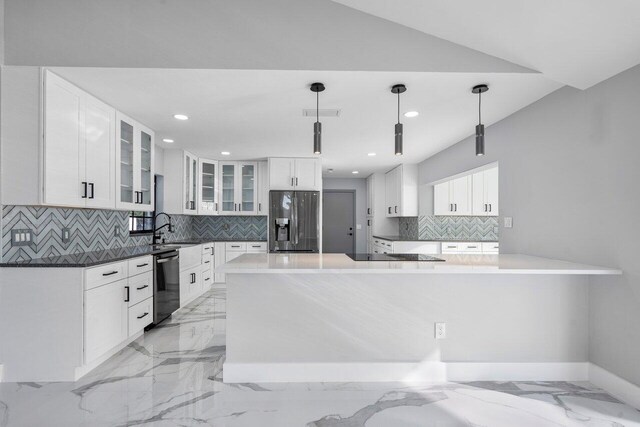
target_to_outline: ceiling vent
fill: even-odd
[[[321,117],[339,117],[340,115],[341,110],[337,109],[319,109],[317,114]],[[304,117],[316,117],[316,109],[303,109],[302,113]]]

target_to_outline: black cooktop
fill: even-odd
[[[355,261],[419,261],[440,262],[444,262],[445,260],[428,255],[424,254],[387,254],[365,253],[345,254]]]

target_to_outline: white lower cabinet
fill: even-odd
[[[180,273],[180,307],[184,306],[190,302],[198,296],[200,288],[200,281],[202,274],[201,267],[199,264],[198,266],[183,270]]]
[[[442,242],[442,254],[499,254],[499,242]]]
[[[375,237],[372,240],[372,252],[380,254],[394,254],[407,253],[432,255],[443,254],[499,254],[499,242],[447,242],[425,241],[392,241]]]
[[[85,291],[85,333],[84,342],[85,363],[90,363],[98,359],[123,341],[128,337],[128,305],[126,301],[126,293],[127,279],[123,279],[99,286]]]
[[[91,364],[98,361],[107,356],[129,338],[140,332],[153,321],[153,273],[151,269],[152,256],[147,256],[86,269],[84,275],[84,364]]]

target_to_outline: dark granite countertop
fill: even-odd
[[[459,239],[431,239],[427,240],[406,238],[398,235],[373,235],[374,238],[378,238],[384,240],[390,241],[409,242],[419,241],[430,242],[498,242],[495,240]]]
[[[212,242],[259,241],[266,241],[259,239],[189,239],[191,240],[176,242],[170,242],[153,246],[149,245],[132,246],[119,248],[48,257],[6,262],[0,263],[0,267],[40,267],[48,268],[62,267],[77,268],[90,267],[115,262],[147,255],[152,255],[177,249],[181,247]]]

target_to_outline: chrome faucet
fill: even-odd
[[[158,232],[166,227],[168,228],[168,232],[172,233],[173,231],[172,220],[171,216],[166,213],[163,212],[157,213],[154,218],[154,226],[152,242],[155,246],[160,240],[163,233]],[[163,215],[168,218],[169,222],[161,226],[156,228],[155,226],[157,218],[161,215]]]

